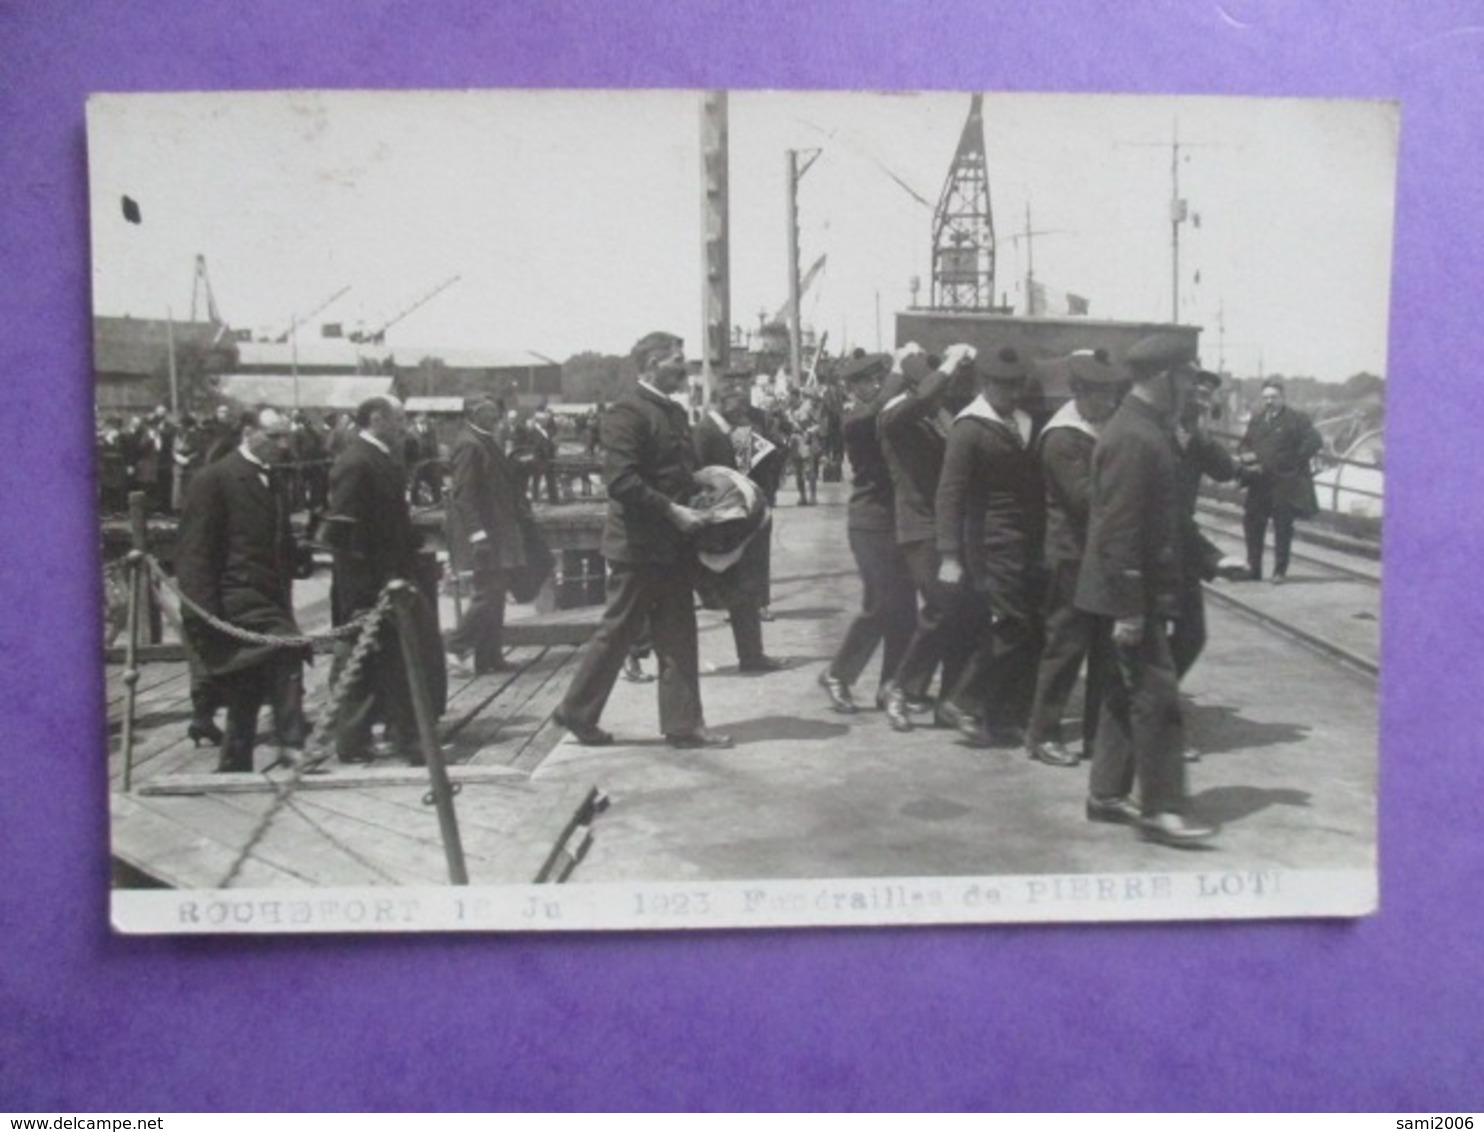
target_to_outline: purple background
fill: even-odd
[[[1484,901],[1481,897],[1480,604],[1473,579],[1484,557],[1478,442],[1484,190],[1484,5],[1313,2],[1140,3],[654,3],[648,4],[472,2],[73,3],[7,0],[0,10],[0,378],[12,388],[0,428],[8,472],[0,510],[4,597],[0,612],[0,1108],[43,1111],[322,1108],[1352,1108],[1444,1111],[1484,1107]],[[520,86],[898,87],[1375,97],[1403,101],[1390,387],[1381,913],[1365,921],[535,937],[121,939],[107,929],[106,817],[93,508],[84,98],[92,91],[301,88]],[[1271,169],[1272,207],[1281,209],[1283,169]]]

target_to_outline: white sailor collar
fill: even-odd
[[[1017,434],[1023,444],[1029,445],[1032,429],[1032,421],[1028,414],[1018,409],[1014,410],[1009,420],[997,413],[981,393],[954,417],[954,422],[968,418],[978,419],[1001,426]]]

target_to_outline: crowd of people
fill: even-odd
[[[1308,418],[1284,405],[1281,383],[1271,382],[1235,453],[1208,434],[1203,421],[1219,377],[1198,367],[1189,337],[1159,333],[1137,342],[1117,364],[1102,351],[1081,351],[1064,360],[1072,398],[1047,417],[1026,412],[1030,360],[1008,346],[985,356],[958,344],[936,359],[912,344],[890,357],[858,354],[835,368],[833,409],[817,393],[761,402],[751,375],[729,374],[697,422],[680,396],[689,374],[681,339],[658,331],[636,344],[637,383],[603,412],[590,447],[601,450],[609,505],[601,545],[609,570],[609,603],[552,718],[585,745],[613,741],[599,723],[616,680],[650,649],[657,655],[660,728],[675,748],[729,747],[732,739],[706,725],[699,684],[696,601],[728,614],[741,676],[784,667],[762,647],[770,584],[770,510],[791,466],[802,506],[814,503],[813,478],[833,430],[851,475],[845,530],[861,578],[861,608],[818,680],[834,712],[860,711],[855,690],[879,648],[881,659],[873,701],[896,732],[936,724],[979,746],[1018,746],[1049,767],[1071,768],[1090,758],[1087,819],[1129,825],[1146,839],[1176,848],[1202,843],[1216,832],[1187,814],[1180,682],[1205,647],[1202,580],[1262,577],[1266,525],[1278,531],[1272,581],[1285,577],[1294,520],[1313,509],[1307,467],[1320,442]],[[434,651],[436,666],[490,673],[504,667],[504,604],[546,552],[530,506],[555,447],[553,422],[538,414],[523,430],[492,400],[471,405],[447,453],[425,421],[410,425],[398,400],[371,398],[343,421],[314,424],[268,408],[245,414],[184,482],[177,566],[200,695],[191,735],[220,741],[222,771],[250,771],[258,710],[270,703],[280,761],[303,762],[302,649],[267,649],[220,631],[209,619],[277,635],[296,635],[291,589],[297,568],[287,514],[314,494],[302,466],[324,466],[323,537],[333,553],[332,620],[342,626],[374,609],[389,581],[417,579],[413,501],[445,501],[451,562],[474,581],[471,601]],[[393,621],[381,619],[379,644],[338,693],[333,752],[344,763],[369,760],[373,724],[383,724],[393,753],[420,763],[412,701]],[[1195,524],[1196,496],[1203,476],[1248,487],[1248,562],[1223,556]],[[1079,680],[1084,687],[1079,746],[1064,721]],[[325,457],[304,461],[305,433],[322,429]],[[209,437],[175,431],[174,459]],[[337,658],[332,684],[347,670],[348,643]],[[211,718],[223,704],[229,717],[223,733]]]

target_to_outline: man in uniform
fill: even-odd
[[[1086,809],[1088,820],[1136,825],[1144,839],[1175,847],[1193,846],[1210,838],[1215,831],[1184,816],[1186,789],[1177,678],[1164,624],[1178,615],[1182,571],[1176,458],[1172,430],[1194,354],[1192,343],[1183,335],[1162,332],[1137,341],[1125,357],[1134,385],[1105,428],[1094,449],[1087,543],[1076,594],[1077,606],[1100,619],[1099,630],[1111,636]],[[1141,796],[1137,806],[1130,797],[1136,778]]]
[[[748,543],[739,560],[719,577],[703,571],[701,592],[708,608],[722,607],[728,610],[740,674],[765,674],[787,667],[787,663],[764,653],[761,609],[769,603],[771,519]],[[726,380],[719,394],[719,408],[709,409],[694,429],[697,467],[720,466],[743,472],[763,489],[770,478],[775,482],[779,473],[771,470],[775,464],[782,465],[783,453],[774,442],[763,436],[750,414],[750,379],[745,376]],[[741,443],[734,443],[734,434]]]
[[[182,593],[213,617],[252,632],[272,636],[298,636],[291,591],[296,560],[286,487],[274,469],[288,458],[289,421],[270,407],[245,416],[239,447],[196,475],[186,496],[179,527],[175,566]],[[302,668],[307,651],[245,642],[207,623],[188,609],[182,615],[187,637],[215,695],[227,704],[227,725],[221,739],[219,772],[251,772],[259,711],[266,700],[271,706],[280,764],[299,765],[307,731],[303,710]]]
[[[372,608],[391,579],[415,582],[417,541],[408,505],[401,445],[405,431],[405,412],[400,401],[391,396],[370,398],[355,409],[356,433],[349,438],[331,469],[327,539],[335,555],[331,599],[333,623],[340,626]],[[386,724],[397,754],[417,766],[423,759],[416,745],[417,728],[402,651],[394,620],[389,616],[379,625],[379,645],[366,659],[355,686],[343,690],[335,740],[339,761],[349,763],[370,762],[372,727],[378,721]],[[339,671],[353,646],[342,643],[336,666]]]
[[[450,483],[447,525],[451,565],[457,573],[473,572],[473,595],[457,627],[448,634],[445,643],[461,667],[472,653],[475,674],[499,672],[510,667],[503,659],[502,639],[504,623],[507,572],[527,564],[520,519],[530,514],[530,505],[520,490],[512,467],[494,437],[502,412],[494,402],[482,399],[470,409],[468,417],[449,454]]]
[[[1045,640],[1038,668],[1026,744],[1031,757],[1052,766],[1075,766],[1079,758],[1063,745],[1062,719],[1084,659],[1088,659],[1082,730],[1084,757],[1090,757],[1100,702],[1101,654],[1088,655],[1097,641],[1094,619],[1074,605],[1077,583],[1086,543],[1093,449],[1102,430],[1121,400],[1126,382],[1103,351],[1077,351],[1067,361],[1072,397],[1049,421],[1038,438],[1045,490],[1046,523],[1044,549],[1048,575],[1045,603]]]
[[[933,710],[927,692],[935,671],[942,665],[941,691],[946,694],[956,685],[973,644],[972,634],[965,632],[954,616],[957,595],[938,581],[939,561],[935,540],[934,507],[949,429],[955,413],[973,399],[972,365],[975,351],[965,344],[950,346],[939,366],[929,371],[926,353],[914,342],[899,350],[893,372],[900,375],[902,390],[884,403],[879,416],[881,447],[893,484],[896,539],[921,600],[917,625],[887,696],[885,710],[893,730],[911,731],[911,713]]]
[[[1310,472],[1310,460],[1323,449],[1323,440],[1305,414],[1286,407],[1282,383],[1272,378],[1262,385],[1262,406],[1252,418],[1237,451],[1248,489],[1244,510],[1244,529],[1251,578],[1261,580],[1264,543],[1270,518],[1273,524],[1275,548],[1271,583],[1282,584],[1287,574],[1295,519],[1310,517],[1319,509]]]
[[[936,543],[941,562],[937,581],[958,594],[959,626],[973,634],[972,651],[957,686],[945,685],[939,712],[976,746],[1022,744],[1035,676],[1038,647],[1036,615],[1042,532],[1042,487],[1030,416],[1018,407],[1029,377],[1028,364],[1016,349],[1008,345],[977,361],[980,394],[957,414],[950,430],[935,503]]]
[[[916,598],[911,576],[895,536],[894,492],[877,429],[882,405],[894,395],[898,386],[882,386],[889,360],[861,354],[843,365],[838,376],[852,398],[842,424],[843,442],[852,470],[852,489],[847,512],[847,536],[862,582],[861,611],[851,623],[830,665],[819,679],[835,711],[848,715],[857,709],[850,688],[864,670],[879,643],[884,647],[876,702],[882,709],[916,623]]]
[[[693,595],[694,552],[686,537],[706,524],[705,515],[685,505],[694,492],[695,453],[686,409],[671,397],[685,387],[687,371],[681,338],[657,331],[640,340],[632,352],[640,374],[636,385],[613,404],[601,425],[609,506],[601,546],[613,572],[612,592],[601,622],[579,660],[571,685],[552,718],[584,745],[610,744],[613,736],[597,724],[631,645],[648,627],[659,662],[658,695],[661,730],[674,748],[731,747],[731,738],[706,728],[700,697],[697,629]]]

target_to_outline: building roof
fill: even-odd
[[[432,346],[397,346],[393,347],[369,347],[367,351],[381,358],[389,358],[397,368],[415,368],[427,359],[437,359],[447,368],[473,370],[524,369],[560,366],[559,362],[535,352],[515,349],[500,350],[460,349]]]
[[[280,408],[333,409],[338,410],[353,409],[370,397],[392,395],[394,378],[382,376],[301,376],[296,380],[291,373],[271,374],[228,374],[220,377],[218,388],[223,396],[243,404],[254,405],[261,404]]]
[[[222,323],[142,319],[125,316],[94,316],[93,323],[95,373],[149,376],[165,372],[168,366],[169,344],[172,333],[177,351],[185,347],[221,350],[226,369],[234,346],[228,328]]]
[[[238,344],[238,366],[244,368],[252,367],[272,372],[290,373],[296,361],[299,368],[341,368],[350,373],[358,372],[363,351],[368,355],[374,352],[374,348],[364,349],[355,343],[341,339],[309,339],[297,343],[243,342]]]
[[[405,408],[408,413],[464,413],[466,406],[466,398],[459,396],[413,396],[406,399]]]

